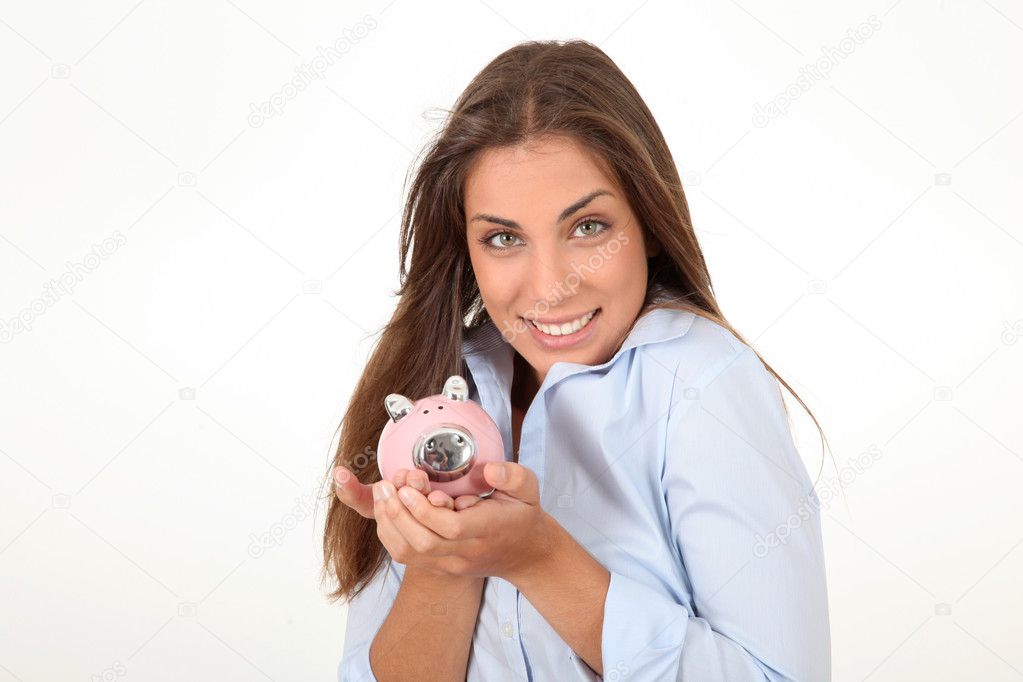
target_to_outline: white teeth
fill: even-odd
[[[549,325],[535,321],[530,321],[533,325],[548,335],[557,336],[570,334],[580,330],[590,322],[596,311],[594,310],[571,322],[567,322],[559,325]]]

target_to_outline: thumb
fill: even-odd
[[[517,463],[509,462],[490,462],[484,466],[484,476],[487,482],[499,491],[504,493],[508,496],[534,504],[539,504],[538,479],[533,471]]]

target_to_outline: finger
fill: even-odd
[[[402,487],[407,484],[407,479],[408,469],[403,468],[397,470],[391,480],[396,490]]]
[[[414,469],[409,471],[407,479],[407,485],[410,485],[420,491],[423,494],[428,496],[431,491],[431,486],[429,478],[426,472],[420,469]]]
[[[509,496],[535,505],[539,505],[539,490],[538,479],[533,471],[515,462],[488,462],[484,468],[484,474],[486,481],[496,489],[494,495],[501,492]]]
[[[427,498],[434,506],[445,507],[451,510],[455,510],[454,500],[447,494],[440,490],[435,490],[428,494]]]
[[[333,473],[336,495],[341,502],[347,505],[366,518],[374,518],[372,491],[370,486],[362,484],[352,472],[343,466],[334,467]]]
[[[454,508],[459,511],[470,507],[482,500],[478,495],[463,495],[454,500]]]
[[[376,519],[376,531],[378,537],[392,558],[406,556],[409,549],[408,543],[398,530],[387,512],[387,501],[378,492],[382,482],[372,485],[373,507]]]
[[[409,522],[422,527],[443,540],[440,544],[444,544],[463,539],[466,535],[465,522],[457,516],[453,509],[438,507],[430,504],[428,499],[419,492],[410,486],[400,489],[397,501],[408,518],[406,522],[398,522],[399,528],[403,530],[410,525]]]
[[[433,557],[446,556],[454,551],[453,541],[420,518],[436,518],[435,514],[454,515],[454,511],[431,505],[426,497],[410,486],[404,486],[397,494],[387,501],[387,512],[394,525],[413,549],[420,554]],[[401,496],[405,496],[413,502],[405,502]]]

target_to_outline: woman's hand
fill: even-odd
[[[372,485],[375,496],[374,507],[378,536],[393,559],[408,566],[422,567],[433,572],[473,577],[496,576],[511,580],[524,574],[550,552],[557,523],[540,507],[538,479],[530,469],[516,463],[487,463],[483,476],[496,490],[486,499],[475,496],[459,496],[454,508],[439,506],[413,486],[398,488],[385,480]],[[391,494],[386,499],[382,493],[386,489]],[[458,508],[461,501],[467,506]]]
[[[344,466],[337,466],[333,471],[336,494],[339,500],[367,518],[375,518],[372,490],[372,485],[362,484],[354,474]],[[480,499],[476,496],[461,496],[455,500],[441,490],[431,491],[427,474],[421,470],[399,469],[395,476],[393,482],[396,489],[409,485],[426,496],[432,504],[450,509],[462,509],[470,506]]]

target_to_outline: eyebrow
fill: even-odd
[[[610,191],[603,189],[597,189],[584,196],[563,210],[558,217],[557,222],[560,223],[570,216],[584,207],[597,197],[603,195],[615,197]],[[501,225],[508,228],[517,229],[521,229],[521,226],[515,221],[484,213],[477,213],[471,218],[470,222],[481,220]]]

